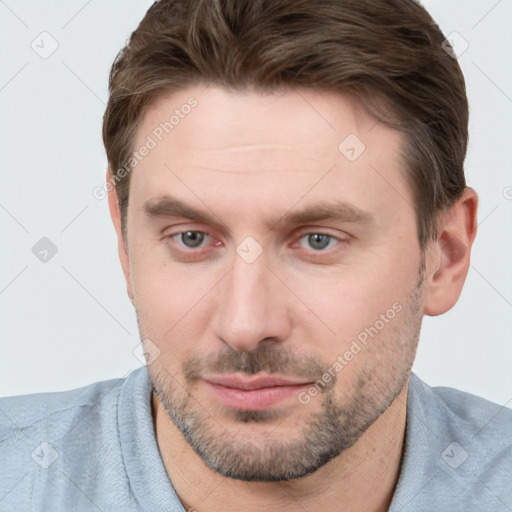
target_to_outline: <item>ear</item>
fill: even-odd
[[[108,194],[108,201],[111,218],[115,229],[118,240],[118,252],[122,268],[127,285],[127,293],[133,304],[133,293],[130,275],[129,256],[127,244],[122,228],[121,215],[118,198],[117,191],[114,185],[115,182],[109,166],[106,175],[106,179]]]
[[[462,197],[446,212],[442,213],[438,221],[438,233],[437,240],[430,245],[428,261],[432,262],[427,267],[426,289],[424,314],[434,316],[445,313],[454,306],[460,295],[469,269],[471,248],[476,235],[477,227],[477,218],[478,196],[473,189],[466,187]]]

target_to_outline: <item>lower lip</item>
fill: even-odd
[[[208,386],[213,393],[224,405],[234,409],[247,410],[264,410],[270,408],[283,401],[292,397],[297,397],[301,390],[307,387],[307,384],[276,386],[268,387],[250,390],[244,390],[236,388],[232,388],[205,381]]]

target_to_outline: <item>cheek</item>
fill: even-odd
[[[161,258],[158,251],[150,251],[146,249],[131,255],[131,278],[133,289],[135,306],[142,337],[153,339],[164,355],[169,354],[178,360],[191,354],[202,338],[211,316],[211,295],[215,290],[215,284],[220,280],[213,271],[204,271],[193,265],[187,268],[172,265]]]
[[[404,321],[403,314],[410,299],[409,293],[416,287],[419,276],[418,272],[420,261],[411,256],[408,261],[403,261],[402,257],[394,252],[379,251],[379,254],[358,263],[324,271],[314,276],[296,274],[289,278],[295,293],[308,306],[308,312],[301,318],[296,319],[309,333],[311,339],[320,337],[331,342],[324,344],[325,350],[338,354],[360,334],[376,325],[379,331],[390,331],[389,325],[397,326]],[[323,346],[316,344],[315,351]],[[378,335],[383,340],[388,336]]]

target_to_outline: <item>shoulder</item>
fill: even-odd
[[[151,425],[148,400],[150,385],[145,366],[130,373],[129,377],[98,382],[69,391],[0,398],[0,496],[8,496],[1,501],[5,509],[56,510],[99,510],[93,505],[102,503],[101,510],[137,510],[126,471],[120,431],[122,420],[120,412],[124,403],[124,421],[129,423],[125,430],[144,421]]]
[[[460,436],[468,436],[476,441],[477,436],[480,443],[491,442],[496,447],[510,448],[512,437],[512,410],[505,405],[494,403],[479,396],[449,387],[430,387],[415,375],[411,374],[411,386],[422,401],[434,408],[437,413],[438,426]]]
[[[497,404],[469,393],[446,387],[430,387],[412,373],[410,381],[407,411],[406,443],[399,486],[394,504],[404,506],[403,510],[426,511],[449,506],[454,509],[470,512],[478,510],[512,510],[512,489],[509,484],[512,473],[512,410],[504,405]]]
[[[93,408],[108,409],[115,406],[124,379],[114,379],[91,384],[77,389],[61,392],[41,393],[26,395],[0,398],[0,444],[25,433],[31,433],[37,430],[41,433],[50,429],[55,436],[55,429],[65,432],[71,428],[75,419]]]
[[[510,427],[512,423],[512,410],[505,405],[501,405],[470,393],[447,387],[435,387],[431,390],[443,400],[443,401],[462,421],[477,422],[484,418],[488,418],[489,415],[496,415],[496,422],[494,422],[494,427],[506,426]]]

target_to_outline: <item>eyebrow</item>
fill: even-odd
[[[150,217],[176,217],[185,218],[196,221],[208,223],[212,223],[214,214],[204,213],[189,206],[177,199],[167,196],[162,196],[164,197],[153,198],[146,201],[143,206],[143,211]]]
[[[306,207],[301,210],[290,211],[277,220],[267,220],[266,223],[271,230],[276,224],[293,225],[326,220],[333,221],[369,224],[375,220],[374,215],[350,204],[342,201],[324,202]],[[147,200],[143,206],[143,210],[148,217],[175,217],[184,218],[204,223],[223,225],[222,221],[212,212],[200,211],[175,198],[168,196],[163,196]]]
[[[374,215],[368,212],[342,201],[335,201],[337,202],[322,203],[310,206],[298,211],[292,211],[286,214],[280,219],[279,223],[290,224],[299,224],[311,222],[329,220],[334,221],[359,223],[368,224],[374,220]]]

